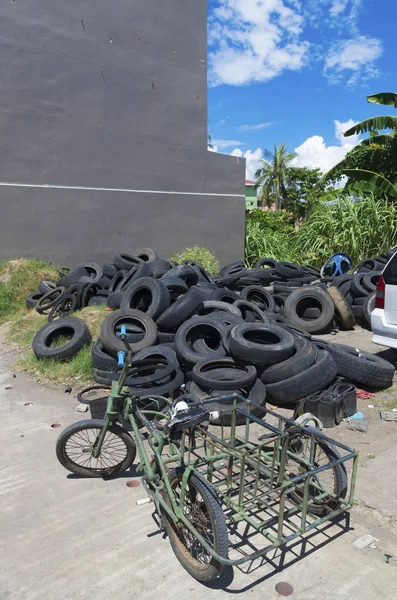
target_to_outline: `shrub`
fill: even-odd
[[[180,265],[183,261],[196,262],[202,265],[210,274],[214,276],[218,274],[220,268],[219,263],[214,254],[207,249],[197,246],[195,246],[190,248],[186,248],[183,252],[175,254],[169,258]]]
[[[247,217],[247,223],[257,223],[266,230],[269,230],[277,232],[293,232],[294,216],[284,211],[267,211],[256,209],[251,211],[250,211]]]

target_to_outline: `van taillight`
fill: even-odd
[[[377,308],[384,309],[385,301],[385,281],[383,275],[381,275],[376,289],[376,293],[375,308]]]

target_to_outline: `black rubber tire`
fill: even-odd
[[[315,286],[309,286],[294,291],[286,300],[284,308],[284,314],[288,324],[313,334],[317,334],[324,333],[332,327],[335,310],[333,301],[327,292]],[[314,305],[313,304],[321,308],[321,315],[316,319],[307,321],[299,316],[299,311]]]
[[[67,294],[67,295],[61,298],[51,309],[48,316],[48,322],[51,322],[58,317],[60,318],[64,318],[71,315],[76,309],[77,305],[77,299],[75,295],[71,294]]]
[[[71,269],[69,273],[60,278],[57,282],[57,286],[68,288],[73,284],[78,282],[83,277],[88,275],[88,273],[84,267],[80,266],[76,266]]]
[[[38,291],[43,295],[46,294],[57,287],[56,283],[47,280],[43,280],[39,283],[38,287]]]
[[[304,319],[317,319],[321,314],[321,310],[318,308],[314,308],[316,307],[312,308],[307,308],[303,311],[303,315],[302,315]]]
[[[119,282],[117,286],[116,291],[127,291],[132,284],[142,278],[151,278],[152,274],[150,267],[147,263],[142,263],[131,268],[125,275],[123,279]]]
[[[51,358],[62,359],[66,359],[76,355],[82,347],[91,343],[91,334],[85,322],[75,317],[67,317],[62,319],[56,320],[44,326],[35,336],[32,343],[32,348],[36,357],[40,359]],[[61,346],[53,348],[50,346],[51,342],[59,336],[63,336],[72,333],[72,338]]]
[[[154,321],[148,316],[140,311],[129,309],[119,309],[108,315],[102,323],[100,337],[103,344],[106,349],[111,355],[116,357],[119,351],[125,351],[125,346],[115,332],[119,326],[129,324],[141,328],[144,332],[144,336],[142,340],[130,344],[133,355],[143,349],[156,344],[157,338],[157,327]]]
[[[135,256],[139,259],[145,262],[151,262],[156,260],[159,258],[157,252],[154,250],[150,248],[142,248],[136,252]]]
[[[316,346],[312,344],[307,340],[303,338],[296,337],[294,340],[295,352],[290,358],[263,369],[260,374],[260,379],[265,385],[282,381],[305,371],[313,365],[317,359],[318,351]]]
[[[213,548],[220,557],[228,558],[228,532],[221,504],[212,486],[206,481],[192,472],[188,480],[186,494],[192,498],[199,493],[202,499],[200,510],[205,506],[206,522],[211,522],[211,536]],[[193,578],[202,583],[208,583],[218,578],[224,570],[224,566],[213,558],[205,567],[201,567],[199,562],[189,556],[197,547],[198,541],[187,548],[183,541],[186,534],[179,531],[177,525],[168,517],[167,513],[163,511],[164,524],[173,550],[180,563]],[[168,476],[172,489],[177,488],[182,480],[183,470],[179,468],[170,472]],[[171,501],[165,491],[164,494],[165,499],[171,507]]]
[[[245,322],[252,323],[257,323],[268,324],[269,320],[264,311],[263,311],[255,304],[246,300],[235,300],[234,306],[238,308]]]
[[[61,299],[66,296],[67,292],[66,287],[59,286],[43,295],[36,303],[35,306],[36,309],[39,314],[44,314],[48,311]]]
[[[348,330],[353,329],[356,323],[355,318],[350,306],[341,291],[338,287],[330,287],[327,291],[331,297],[334,304],[338,319],[341,325],[342,329]]]
[[[371,330],[371,314],[375,307],[376,296],[376,292],[374,290],[366,299],[366,301],[363,306],[362,321],[365,326],[370,330]]]
[[[98,340],[93,346],[91,351],[91,355],[93,367],[101,370],[114,371],[117,367],[117,360],[107,352],[100,340]]]
[[[186,294],[177,299],[157,320],[158,328],[163,331],[172,331],[178,328],[182,323],[188,319],[198,311],[202,309],[203,305],[199,292],[193,288]]]
[[[219,288],[221,289],[214,290],[211,295],[209,299],[212,301],[218,301],[233,304],[236,300],[240,300],[241,296],[235,292],[231,290],[224,288]]]
[[[111,292],[107,298],[106,304],[108,308],[115,308],[117,309],[121,307],[121,305],[125,292],[120,292],[116,291],[118,292]]]
[[[144,262],[136,256],[122,253],[114,255],[113,261],[114,265],[120,270],[125,270],[129,271],[133,266],[139,265]]]
[[[62,432],[57,441],[56,448],[56,454],[59,461],[67,470],[79,476],[95,478],[102,477],[113,477],[128,469],[135,460],[136,452],[136,448],[134,440],[125,429],[116,424],[111,423],[105,436],[104,444],[109,433],[119,438],[124,445],[126,456],[118,464],[113,467],[93,469],[76,464],[68,454],[67,445],[70,438],[74,435],[84,431],[88,442],[88,430],[97,430],[99,435],[103,425],[103,420],[93,420],[80,421],[69,426]]]
[[[173,398],[179,391],[184,382],[184,375],[181,370],[175,368],[174,374],[164,380],[162,380],[157,384],[153,384],[152,387],[136,387],[130,386],[130,394],[138,396],[148,396],[152,395],[167,396]]]
[[[175,342],[175,335],[177,335],[173,332],[163,332],[159,331],[158,334],[158,344],[161,345],[173,343]]]
[[[187,284],[189,288],[192,286],[197,284],[199,279],[199,275],[197,271],[191,266],[187,264],[182,264],[174,267],[169,270],[165,277],[176,277],[181,278]]]
[[[355,298],[353,304],[356,306],[362,306],[364,305],[366,301],[368,296],[366,294],[366,296]]]
[[[247,286],[241,293],[241,297],[246,300],[253,303],[257,304],[261,306],[264,311],[274,312],[276,308],[276,304],[272,295],[266,290],[259,286]],[[263,307],[263,306],[267,307],[264,310]]]
[[[277,263],[276,259],[270,258],[263,258],[259,260],[258,260],[255,266],[256,269],[263,268],[269,269],[273,269],[276,267]]]
[[[286,279],[291,279],[300,278],[304,276],[304,270],[299,266],[293,263],[285,262],[278,262],[275,267],[275,270],[277,274]]]
[[[353,303],[354,303],[354,299],[352,295],[351,295],[349,291],[345,296],[345,298],[350,307],[352,307]]]
[[[352,282],[351,280],[350,292],[353,297],[354,298],[367,296],[368,295],[368,291],[363,287],[362,283],[365,276],[365,273],[358,273],[353,276]]]
[[[351,308],[353,314],[356,320],[356,321],[362,319],[363,315],[363,305],[353,305]]]
[[[104,385],[110,387],[112,383],[112,371],[103,371],[99,369],[93,368],[93,378],[96,383]]]
[[[251,387],[255,382],[257,378],[257,372],[254,366],[244,366],[236,364],[232,358],[205,360],[194,365],[192,372],[192,379],[203,389],[234,390],[232,389]]]
[[[149,358],[155,358],[162,357],[166,359],[170,363],[174,364],[176,368],[180,368],[176,352],[167,346],[159,344],[159,345],[149,347],[141,351],[135,355],[134,360],[141,360]]]
[[[42,298],[42,294],[38,291],[35,291],[28,295],[25,300],[26,306],[29,309],[35,308],[37,302]]]
[[[108,288],[110,292],[115,292],[117,291],[120,284],[124,279],[127,274],[127,271],[121,270],[116,273],[113,277],[110,284],[109,284]]]
[[[330,287],[336,287],[341,288],[341,286],[346,284],[347,282],[349,285],[349,290],[350,288],[350,283],[353,277],[353,276],[348,274],[345,274],[335,277],[330,285]]]
[[[121,308],[140,310],[155,320],[159,316],[170,306],[170,295],[168,289],[159,279],[154,279],[149,277],[145,277],[139,279],[130,285],[122,297]]]
[[[289,378],[275,383],[266,384],[266,389],[269,400],[274,404],[280,406],[292,404],[306,397],[315,392],[326,388],[337,376],[337,365],[330,354],[324,350],[319,353],[316,361],[308,369]]]
[[[370,294],[376,290],[380,276],[381,276],[381,272],[377,271],[366,273],[362,281],[362,285],[365,290]]]
[[[355,348],[346,345],[330,343],[327,348],[337,365],[338,374],[350,381],[370,388],[379,389],[384,389],[391,387],[395,370],[394,366],[379,356],[362,351],[359,351],[363,358],[360,358],[357,354]]]
[[[343,463],[333,464],[341,458],[336,448],[316,435],[316,431],[309,427],[309,432],[303,432],[298,428],[291,428],[288,430],[289,436],[288,445],[295,455],[298,446],[302,446],[302,439],[307,438],[310,446],[312,441],[312,436],[316,437],[316,444],[322,452],[326,455],[327,463],[332,465],[333,478],[334,482],[332,491],[334,495],[341,499],[346,498],[348,487],[348,479],[346,469]],[[317,516],[326,516],[330,511],[338,508],[339,502],[333,498],[321,498],[317,505],[313,503],[308,506],[308,512]],[[296,504],[301,505],[303,500],[303,493],[295,492],[290,492],[289,496]],[[313,467],[318,465],[319,460],[319,456],[316,449],[314,455]],[[315,500],[316,487],[314,485],[312,493],[309,485],[310,500]],[[315,477],[321,480],[322,472]],[[299,470],[301,471],[301,463],[299,463]],[[288,472],[288,458],[286,468]],[[311,457],[305,456],[306,460]]]
[[[87,275],[84,276],[79,280],[86,283],[98,282],[103,276],[103,272],[101,266],[96,263],[87,263],[85,264],[77,265],[83,267],[87,271]]]
[[[187,293],[189,289],[187,285],[184,280],[176,276],[171,276],[166,274],[159,279],[167,288],[171,292],[178,294],[183,294]]]
[[[118,271],[117,267],[113,264],[109,263],[106,263],[102,266],[103,276],[109,278],[110,280],[115,276]]]
[[[290,358],[295,353],[295,345],[293,336],[285,330],[274,325],[260,324],[243,324],[235,326],[230,330],[228,340],[230,351],[235,357],[254,365],[269,366]]]
[[[232,413],[234,401],[232,400],[219,402],[217,398],[234,393],[240,394],[244,399],[243,401],[237,401],[237,406],[242,409],[259,418],[263,418],[265,414],[266,394],[266,387],[258,378],[251,387],[247,388],[230,390],[226,392],[218,389],[209,390],[205,390],[200,387],[194,382],[189,382],[187,386],[188,391],[201,400],[205,400],[209,398],[213,397],[215,401],[205,405],[208,410],[212,412],[219,411],[219,418],[211,418],[211,424],[215,426],[231,426],[232,418]],[[246,418],[237,412],[236,417],[236,425],[242,425],[246,423]],[[251,403],[258,405],[254,407]]]
[[[219,357],[223,357],[226,355],[225,344],[225,340],[229,328],[220,319],[209,319],[206,317],[194,317],[182,324],[177,331],[175,339],[176,349],[179,360],[186,365],[190,366],[207,359]],[[205,346],[198,352],[193,348],[189,346],[189,342],[193,342],[199,339],[205,339],[207,336],[218,339],[220,343],[217,350],[208,349],[207,351]]]
[[[234,314],[242,319],[242,315],[240,310],[234,305],[227,302],[218,301],[212,300],[204,300],[203,303],[203,308],[197,313],[201,316],[212,314],[218,312],[228,312]]]
[[[368,258],[364,260],[356,267],[355,271],[361,273],[369,272],[372,271],[376,270],[376,263],[375,259],[369,258]]]
[[[98,280],[98,284],[101,288],[101,289],[109,291],[108,290],[108,289],[112,281],[113,277],[109,277],[103,276]]]
[[[275,303],[275,312],[279,312],[282,316],[284,313],[285,297],[282,296],[278,294],[273,294],[273,299]]]

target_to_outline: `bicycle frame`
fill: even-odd
[[[214,559],[225,565],[236,566],[256,559],[275,549],[283,546],[349,509],[353,505],[354,491],[358,459],[358,453],[344,445],[329,439],[319,431],[297,426],[293,421],[248,401],[248,411],[239,409],[237,402],[245,399],[236,394],[201,401],[204,405],[216,401],[233,402],[232,419],[229,435],[225,435],[223,426],[220,437],[200,426],[196,427],[201,443],[193,449],[186,439],[186,431],[182,432],[180,443],[175,443],[165,434],[154,427],[146,416],[161,415],[160,411],[140,409],[138,403],[157,396],[130,396],[129,388],[124,386],[130,364],[128,359],[122,369],[119,380],[112,382],[103,428],[94,445],[93,457],[98,458],[109,424],[121,417],[130,423],[138,450],[140,461],[137,470],[143,472],[143,480],[147,485],[159,515],[166,513],[176,524],[183,524]],[[232,523],[245,522],[268,539],[269,545],[240,559],[231,559],[220,556],[213,550],[185,516],[184,511],[185,498],[189,477],[193,472],[211,485],[218,497],[232,513],[229,519]],[[347,500],[338,499],[331,491],[318,485],[320,495],[316,498],[331,497],[338,501],[338,508],[330,509],[326,515],[308,524],[308,514],[313,501],[310,497],[309,486],[317,486],[311,478],[317,478],[317,474],[349,460],[353,461],[350,493]],[[344,456],[325,466],[313,467],[316,439],[332,444],[345,452]],[[311,440],[309,459],[304,459],[288,448],[288,426],[302,432]],[[172,464],[183,468],[179,502],[175,497],[169,481],[168,467]],[[256,424],[272,435],[274,440],[254,444],[249,439],[250,424]],[[251,517],[248,510],[251,505],[273,511],[273,516],[266,521]],[[263,410],[264,417],[271,416],[278,418],[278,426],[273,426],[251,414],[253,407]],[[287,459],[292,459],[303,468],[303,472],[291,478],[286,470]],[[303,491],[302,503],[288,507],[287,502],[293,490]],[[238,435],[236,428],[236,415],[242,415],[245,420],[245,436]],[[147,440],[152,453],[150,458],[139,427],[139,421],[143,424],[149,435]],[[292,534],[284,535],[285,524],[292,530],[291,521],[295,517],[299,522]],[[276,499],[279,505],[278,510],[273,508]],[[226,474],[223,463],[227,461]],[[167,445],[167,456],[163,453]]]

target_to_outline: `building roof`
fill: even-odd
[[[245,185],[251,186],[249,185],[255,185],[256,183],[255,181],[247,180],[245,181]]]

